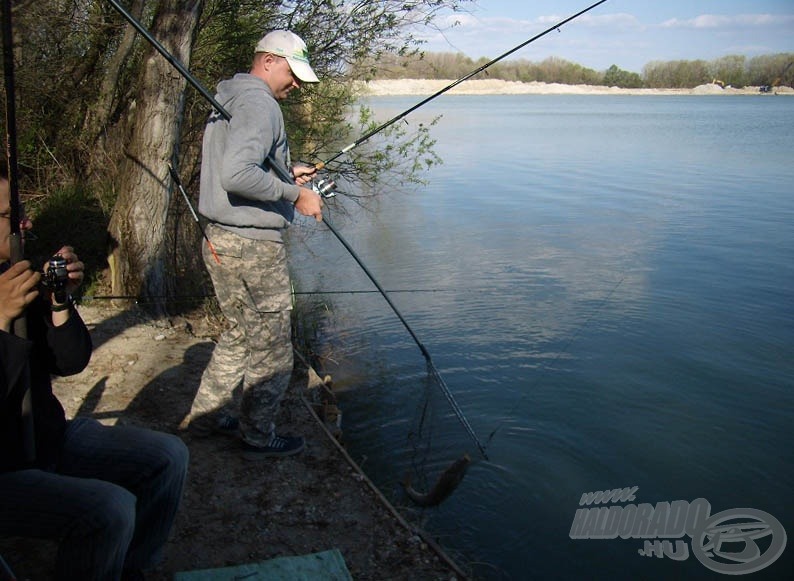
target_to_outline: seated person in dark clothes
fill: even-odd
[[[175,518],[184,485],[188,462],[188,450],[178,437],[136,427],[106,426],[91,418],[66,419],[63,407],[52,392],[51,375],[76,375],[88,365],[92,349],[91,336],[68,295],[82,285],[84,265],[69,245],[57,251],[66,262],[68,276],[63,293],[53,293],[40,284],[42,276],[24,259],[10,266],[11,223],[9,184],[4,164],[0,163],[0,352],[0,535],[57,540],[57,579],[104,580],[143,578],[143,571],[159,559]],[[23,394],[30,390],[32,412],[23,414]],[[14,321],[23,315],[27,330],[16,335]],[[21,237],[32,225],[20,210]],[[32,429],[27,431],[25,415],[32,418]]]

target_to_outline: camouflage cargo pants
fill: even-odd
[[[227,320],[227,329],[223,332],[204,373],[190,413],[191,420],[198,417],[212,417],[224,412],[239,416],[241,436],[248,444],[266,446],[282,398],[289,384],[293,363],[290,316],[291,308],[291,289],[284,243],[247,239],[210,224],[206,231],[220,258],[219,265],[205,244],[203,250],[203,257],[212,280],[222,313]]]

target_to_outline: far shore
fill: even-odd
[[[572,94],[595,95],[757,95],[761,96],[778,95],[794,95],[794,89],[786,86],[773,87],[770,92],[762,93],[759,87],[751,87],[735,88],[728,86],[724,88],[718,84],[706,84],[690,89],[628,89],[613,87],[586,85],[570,85],[555,83],[505,81],[497,79],[471,79],[463,82],[449,90],[449,94],[470,95],[565,95]],[[432,95],[450,85],[454,80],[401,79],[397,80],[377,80],[360,84],[361,95],[367,96]]]

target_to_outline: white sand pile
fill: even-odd
[[[706,84],[690,89],[623,89],[616,87],[610,87],[587,85],[568,85],[556,83],[547,83],[533,82],[527,83],[494,79],[475,79],[465,81],[449,90],[449,94],[472,95],[558,94],[619,95],[755,95],[761,94],[758,87],[747,87],[739,89],[729,87],[724,89],[716,84]],[[360,94],[370,96],[395,96],[406,95],[429,96],[452,84],[454,80],[404,79],[397,80],[378,80],[359,84],[358,89]],[[793,95],[794,89],[787,87],[775,87],[772,94]]]

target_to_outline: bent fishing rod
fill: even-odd
[[[515,52],[555,30],[559,30],[564,25],[602,4],[608,0],[599,0],[599,1],[571,16],[557,23],[540,33],[525,41],[461,77],[409,108],[390,119],[374,129],[368,132],[326,160],[314,164],[317,170],[323,169],[326,165],[352,150],[395,123],[429,102],[476,75]]]
[[[435,379],[445,397],[448,401],[455,415],[476,445],[484,458],[488,459],[485,447],[479,439],[471,426],[439,371],[435,365],[429,352],[420,340],[403,315],[392,301],[388,294],[362,260],[346,240],[329,221],[325,216],[322,221],[345,248],[367,276],[401,322],[419,348],[425,360],[431,374]],[[276,163],[274,159],[268,157],[269,164],[279,176],[281,180],[290,183],[294,181],[287,170]]]
[[[407,330],[416,343],[425,359],[429,369],[451,406],[456,416],[476,445],[484,458],[488,458],[485,448],[477,436],[432,360],[431,355],[377,280],[350,245],[327,219],[323,218],[324,223],[356,261]],[[115,9],[181,74],[216,110],[225,120],[230,121],[231,116],[203,86],[128,12],[118,4],[117,0],[109,0]],[[290,183],[295,183],[288,170],[269,157],[266,161],[283,182]],[[333,195],[332,191],[320,192],[326,197]],[[176,176],[176,172],[169,168],[172,178]],[[189,200],[185,197],[186,201],[195,215]],[[175,181],[179,181],[177,176]]]

